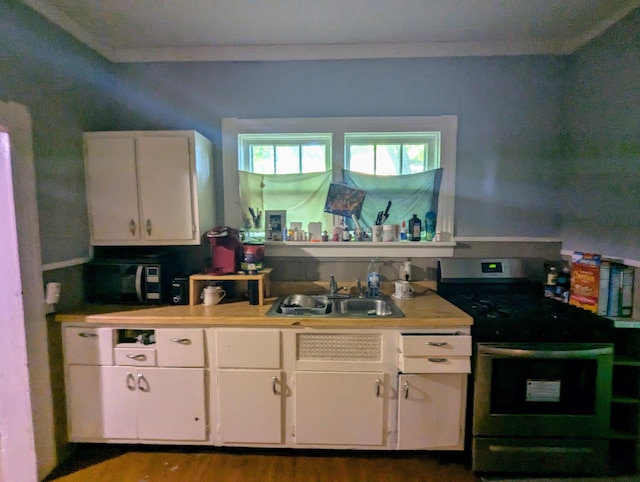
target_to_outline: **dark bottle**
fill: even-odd
[[[413,216],[409,221],[409,239],[412,241],[420,241],[421,237],[421,220],[414,213]]]

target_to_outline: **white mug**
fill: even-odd
[[[398,280],[400,281],[395,281],[395,288],[394,297],[398,299],[407,299],[412,297],[413,289],[411,285],[408,281]]]
[[[204,305],[214,305],[219,303],[226,295],[226,291],[219,286],[208,286],[203,289],[201,296]]]

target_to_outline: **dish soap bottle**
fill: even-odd
[[[379,268],[377,262],[377,258],[372,258],[368,266],[367,285],[368,287],[367,296],[371,298],[374,297],[378,297],[380,293],[380,277]]]
[[[421,237],[421,220],[414,213],[413,216],[409,221],[409,237],[410,241],[420,241]]]
[[[433,241],[435,237],[436,215],[433,211],[426,212],[425,221],[425,237],[426,241]]]

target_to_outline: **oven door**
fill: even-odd
[[[610,413],[613,355],[613,344],[567,344],[549,343],[531,344],[477,343],[474,397],[473,433],[477,436],[540,437],[602,437],[608,433]]]

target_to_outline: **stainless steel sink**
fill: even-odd
[[[356,297],[334,299],[323,296],[312,296],[296,294],[277,299],[266,313],[267,316],[293,316],[326,317],[369,318],[381,317],[394,318],[404,317],[403,313],[390,298],[384,296],[377,298],[354,298]]]
[[[352,316],[389,316],[393,314],[392,304],[387,300],[377,298],[373,299],[350,298],[348,299],[333,300],[334,307],[334,311],[343,315]]]

